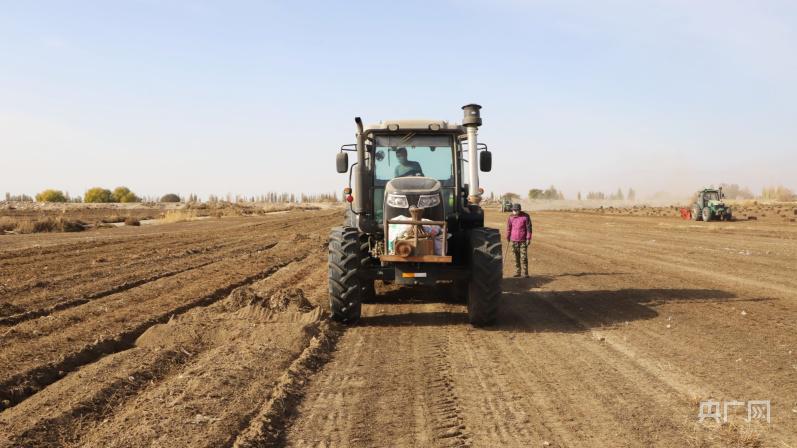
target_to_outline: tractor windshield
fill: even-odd
[[[704,193],[704,200],[709,201],[713,200],[717,201],[720,200],[719,193],[716,191],[708,191]]]
[[[403,135],[377,136],[375,140],[374,156],[375,160],[375,185],[382,186],[395,177],[416,176],[423,176],[433,178],[441,182],[444,187],[450,187],[454,185],[454,174],[453,153],[451,137],[444,135],[418,135],[414,133]]]

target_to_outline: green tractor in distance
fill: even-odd
[[[501,202],[501,212],[511,212],[512,206],[513,205],[512,201],[508,198],[503,198]]]
[[[724,196],[722,189],[707,188],[697,192],[696,202],[692,205],[691,216],[694,221],[703,221],[707,222],[713,220],[730,221],[732,217],[731,209],[723,202]]]

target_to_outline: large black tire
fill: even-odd
[[[349,227],[337,227],[332,229],[329,242],[328,275],[330,307],[333,319],[346,323],[354,323],[360,318],[363,292],[363,285],[360,276],[360,265],[361,261],[360,250],[360,237],[357,229]]]
[[[702,211],[702,220],[706,222],[707,222],[711,221],[712,217],[712,213],[709,207],[704,207]]]
[[[483,326],[492,324],[495,320],[501,295],[501,284],[503,273],[502,245],[499,230],[487,228],[477,228],[469,231],[471,278],[468,287],[468,317],[471,324],[475,326]]]
[[[359,263],[361,275],[370,268],[374,267],[377,263],[374,258],[370,256],[370,246],[368,236],[364,234],[359,237],[360,244],[359,249]],[[362,303],[373,303],[376,298],[376,293],[374,281],[375,280],[363,277],[361,278],[362,294]]]

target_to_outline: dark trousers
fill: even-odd
[[[512,242],[512,247],[515,260],[516,274],[520,274],[522,269],[522,273],[526,275],[528,274],[528,257],[527,253],[528,247],[528,241],[523,241],[519,242]]]

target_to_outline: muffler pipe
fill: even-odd
[[[354,181],[354,205],[353,203],[354,212],[358,214],[363,212],[363,202],[365,195],[363,188],[362,181],[364,177],[365,163],[365,148],[362,119],[359,117],[355,117],[355,121],[357,129],[356,138],[357,164],[354,168],[355,172]]]
[[[464,114],[462,125],[466,127],[468,144],[469,182],[468,202],[475,205],[480,203],[481,199],[481,193],[479,189],[479,180],[478,176],[479,172],[478,159],[477,155],[478,151],[477,131],[482,122],[480,115],[481,106],[477,104],[469,104],[462,107]]]

